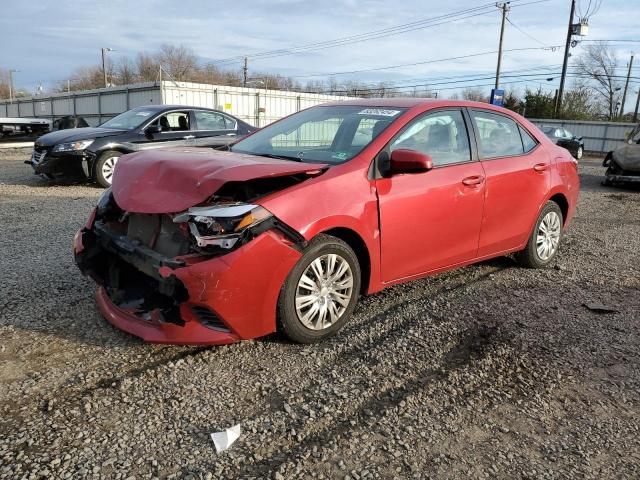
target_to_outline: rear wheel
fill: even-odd
[[[321,234],[312,240],[302,256],[290,273],[281,291],[278,304],[278,315],[279,329],[293,341],[301,343],[314,343],[333,335],[346,323],[356,305],[360,288],[361,274],[360,267],[355,253],[344,241],[332,236]]]
[[[122,153],[118,151],[105,151],[100,156],[96,162],[94,168],[94,177],[96,182],[105,188],[111,186],[115,166]]]
[[[548,266],[553,260],[557,254],[562,237],[563,221],[563,217],[561,209],[555,202],[548,201],[539,216],[533,231],[525,249],[516,255],[517,261],[522,265],[529,268],[542,268]]]

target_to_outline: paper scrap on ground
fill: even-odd
[[[214,443],[217,453],[220,453],[228,449],[239,437],[241,433],[241,429],[240,424],[239,424],[220,432],[215,432],[210,435]]]

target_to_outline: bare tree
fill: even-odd
[[[471,87],[464,89],[461,93],[462,99],[470,101],[487,102],[488,98],[486,94],[480,89]]]
[[[618,60],[613,49],[610,48],[607,42],[598,42],[586,46],[583,54],[577,58],[575,65],[575,69],[580,76],[589,80],[585,85],[599,96],[609,119],[614,118],[616,112],[617,104],[620,98],[621,83],[616,77],[616,69],[618,66]]]
[[[152,55],[143,51],[137,55],[135,63],[138,77],[141,82],[148,82],[158,80],[160,66],[156,58]]]
[[[138,75],[136,70],[136,66],[128,57],[122,57],[118,63],[115,68],[116,72],[116,76],[120,85],[125,85],[134,83],[138,81]]]
[[[180,81],[188,81],[190,75],[198,70],[198,59],[194,52],[189,48],[182,45],[178,46],[170,45],[165,44],[161,46],[157,58],[158,61],[173,80]]]

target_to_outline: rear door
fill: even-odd
[[[548,155],[531,134],[509,116],[486,110],[474,109],[470,111],[472,117],[478,145],[478,153],[486,175],[486,195],[478,253],[480,257],[502,252],[522,246],[529,236],[541,205],[549,191],[551,160]]]
[[[219,112],[208,111],[204,110],[194,110],[194,115],[196,126],[197,147],[206,147],[219,148],[224,147],[236,140],[238,136],[238,125],[236,120]]]
[[[381,238],[382,274],[383,281],[388,282],[447,267],[473,259],[476,254],[481,224],[484,196],[484,174],[482,166],[473,156],[468,133],[468,121],[460,109],[449,109],[428,112],[411,121],[396,137],[380,155],[387,155],[399,148],[416,150],[431,156],[435,167],[428,172],[396,175],[376,180],[379,203]]]

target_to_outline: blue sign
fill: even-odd
[[[502,89],[492,89],[491,92],[490,103],[493,105],[501,106],[502,107],[504,103],[504,90]]]

